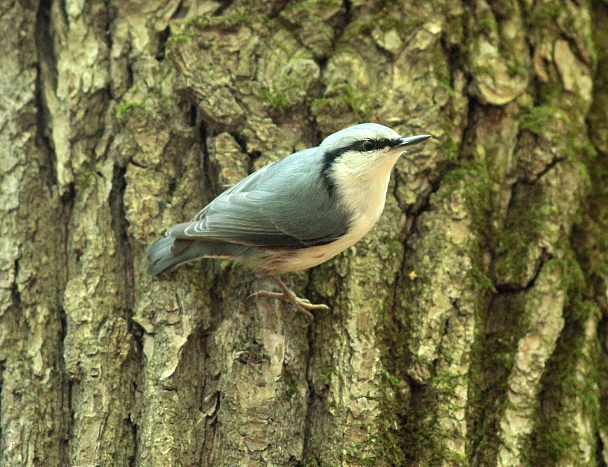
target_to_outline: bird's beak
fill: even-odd
[[[397,149],[403,149],[408,146],[417,145],[425,141],[430,138],[430,135],[419,135],[407,137],[400,138],[400,142],[393,148]]]

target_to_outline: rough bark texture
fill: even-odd
[[[525,465],[608,465],[608,5],[605,0],[374,2],[355,0],[193,1],[105,1],[46,0],[1,3],[0,40],[0,465],[144,466]],[[327,134],[359,121],[379,121],[406,135],[425,132],[433,136],[421,153],[398,162],[380,222],[362,242],[320,267],[284,278],[300,294],[333,307],[311,325],[286,304],[247,295],[273,283],[234,265],[210,261],[189,264],[156,280],[146,273],[145,248],[171,225],[188,219],[227,185],[271,161],[320,142]]]

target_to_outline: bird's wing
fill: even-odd
[[[271,248],[300,248],[331,243],[345,234],[348,228],[350,213],[336,205],[335,201],[330,198],[319,177],[312,173],[309,168],[297,163],[282,164],[285,159],[253,174],[219,196],[194,217],[192,222],[175,225],[166,232],[168,236],[184,239],[221,241],[251,246]]]

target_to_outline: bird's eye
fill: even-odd
[[[365,140],[363,143],[363,149],[367,151],[371,151],[371,150],[375,149],[375,142],[371,140]]]

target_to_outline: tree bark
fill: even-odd
[[[608,1],[366,2],[360,0],[83,2],[43,0],[39,2],[7,2],[1,7],[0,118],[0,465],[240,466],[429,465],[498,466],[531,465],[608,465]],[[187,264],[157,279],[146,273],[145,248],[172,225],[189,219],[224,188],[270,162],[320,142],[328,134],[361,121],[378,121],[405,135],[431,133],[423,152],[402,158],[394,171],[384,212],[376,227],[358,244],[317,268],[283,277],[299,295],[331,306],[331,312],[318,313],[313,324],[282,302],[247,296],[273,282],[231,263],[208,260]]]

